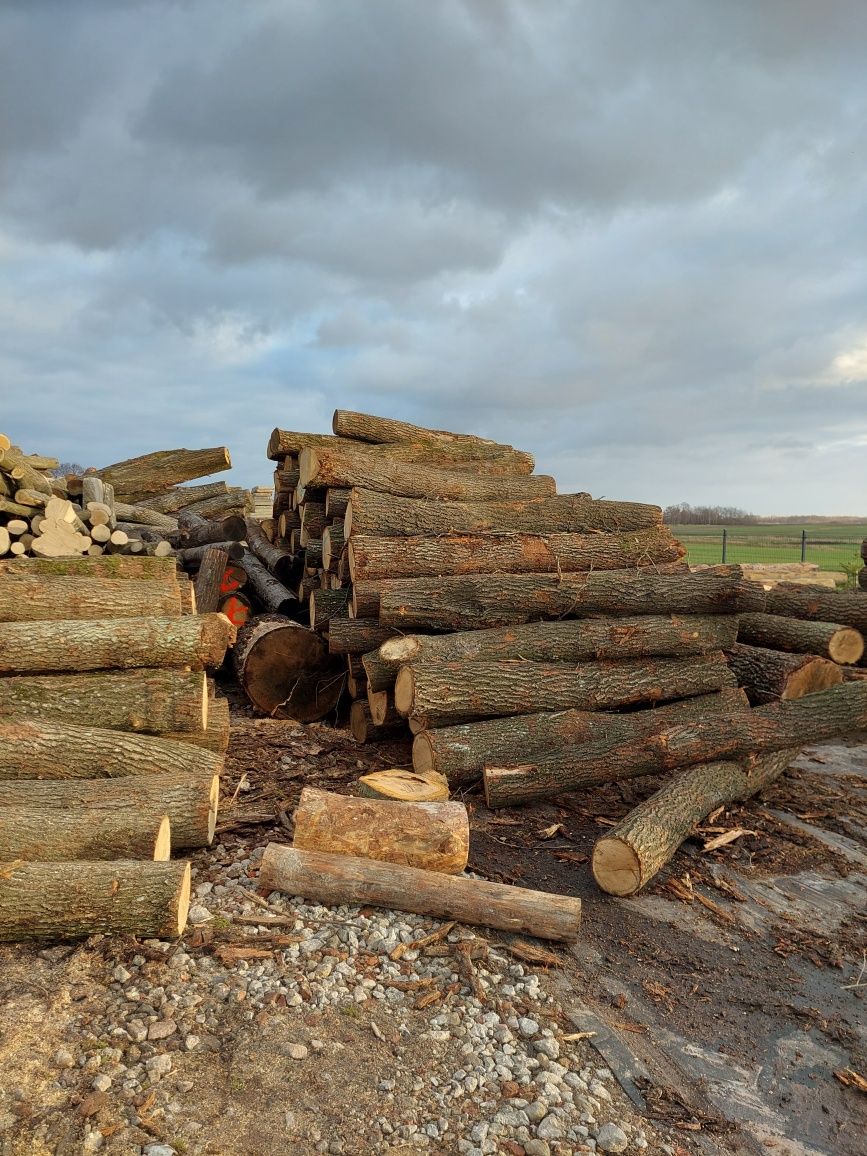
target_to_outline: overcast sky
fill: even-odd
[[[867,514],[867,10],[864,0],[561,0],[73,0],[2,0],[0,18],[0,427],[28,449],[97,466],[156,448],[229,444],[240,484],[271,482],[264,448],[272,426],[325,432],[334,407],[368,410],[438,427],[477,432],[531,450],[563,490],[651,501],[737,504],[759,513]]]

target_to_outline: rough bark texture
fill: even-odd
[[[336,572],[344,546],[344,533],[342,524],[324,527],[322,538],[323,560],[323,566],[327,571]]]
[[[403,716],[395,708],[394,696],[391,690],[375,691],[368,685],[367,690],[367,700],[374,725],[382,727],[388,726],[393,724]]]
[[[383,662],[394,667],[412,662],[521,659],[543,662],[571,662],[595,659],[628,659],[649,655],[684,657],[727,648],[735,642],[739,620],[733,615],[703,616],[665,616],[649,615],[625,618],[573,620],[525,624],[509,627],[432,636],[418,635],[396,636],[380,645],[379,656]],[[353,620],[360,625],[367,620]]]
[[[335,488],[331,487],[326,491],[325,510],[327,519],[344,518],[351,494],[351,490],[347,488]]]
[[[325,509],[325,501],[306,500],[301,508],[301,529],[300,542],[302,546],[306,546],[315,541],[320,541],[326,524]]]
[[[267,892],[275,890],[325,904],[375,905],[555,940],[570,942],[577,938],[580,928],[581,900],[392,864],[382,863],[360,857],[299,850],[272,843],[266,847],[260,871],[260,890]]]
[[[245,519],[237,515],[232,515],[221,520],[209,521],[196,517],[195,522],[187,512],[182,511],[179,521],[179,543],[184,549],[229,541],[244,541],[246,533]]]
[[[31,717],[61,723],[86,724],[111,729],[157,733],[176,731],[205,731],[209,707],[204,673],[178,670],[140,669],[126,672],[104,671],[93,673],[0,678],[0,718]]]
[[[199,568],[207,550],[211,548],[210,544],[178,550],[174,557],[180,565],[193,569]],[[212,544],[225,552],[230,562],[238,562],[244,557],[245,547],[241,542],[233,541],[227,541]]]
[[[296,595],[275,578],[258,559],[248,550],[242,560],[242,565],[247,573],[249,586],[269,614],[285,615],[294,613],[298,607],[298,601]]]
[[[767,593],[767,613],[809,620],[838,623],[858,630],[862,635],[867,636],[867,601],[859,591],[836,591],[821,587],[782,583]]]
[[[176,581],[177,568],[174,558],[136,557],[125,555],[105,555],[98,557],[50,558],[24,557],[11,560],[0,560],[0,578],[4,579],[8,576],[43,577],[73,577],[79,579],[126,579],[158,581],[172,588]]]
[[[230,490],[225,480],[196,486],[178,486],[156,497],[143,499],[140,505],[165,514],[176,514],[181,510],[198,502],[217,497],[225,496]]]
[[[336,618],[329,621],[328,630],[328,641],[329,651],[334,654],[349,654],[362,655],[376,648],[389,639],[395,637],[398,632],[392,627],[383,626],[377,622],[365,619]]]
[[[11,941],[80,938],[96,934],[125,934],[143,938],[176,938],[184,931],[189,906],[190,884],[190,864],[185,862],[154,863],[126,860],[106,862],[44,863],[10,863],[0,869],[0,941]]]
[[[361,661],[367,678],[369,690],[378,691],[389,691],[393,689],[397,673],[395,666],[384,662],[380,656],[378,650],[374,650],[363,655]]]
[[[224,615],[214,614],[173,618],[150,617],[142,618],[0,624],[0,674],[21,673],[43,673],[143,667],[164,667],[187,666],[198,670],[217,667],[222,663],[227,648],[235,639],[235,630]]]
[[[606,571],[577,575],[470,575],[437,579],[407,579],[361,583],[353,587],[353,605],[359,618],[358,607],[377,601],[380,622],[406,629],[462,630],[516,624],[532,620],[583,617],[593,614],[723,614],[762,609],[765,594],[760,585],[743,580],[739,567],[720,567],[694,573],[657,574],[646,571]]]
[[[336,444],[341,444],[336,437],[330,435],[298,432],[276,428],[271,433],[268,444],[267,455],[270,460],[282,461],[289,455],[297,457],[304,448],[311,448],[330,447]]]
[[[228,553],[219,546],[212,545],[205,548],[201,561],[195,584],[196,605],[199,613],[212,613],[218,610],[221,599],[223,577],[230,559]]]
[[[774,614],[749,614],[740,616],[738,631],[738,641],[747,644],[795,653],[823,656],[842,664],[857,663],[864,653],[864,638],[857,630],[839,624],[784,617]]]
[[[810,743],[867,730],[867,682],[851,682],[805,697],[703,719],[699,722],[669,727],[631,744],[605,739],[552,751],[518,767],[485,767],[484,778],[489,806],[504,806],[538,799],[557,793],[723,759],[739,759],[753,753],[768,753],[801,745],[808,736]]]
[[[213,698],[209,700],[208,713],[208,726],[204,732],[168,732],[160,736],[169,740],[188,743],[223,755],[228,748],[231,726],[228,700],[224,698]]]
[[[174,485],[231,468],[231,457],[226,446],[199,450],[178,449],[161,451],[133,458],[104,467],[97,472],[102,480],[113,485],[116,493],[122,499],[149,497],[164,492]]]
[[[49,862],[72,860],[137,859],[166,861],[170,856],[171,846],[170,822],[165,809],[144,809],[130,805],[122,812],[112,807],[104,808],[98,802],[88,807],[87,812],[60,810],[31,801],[24,804],[3,807],[0,811],[0,862],[6,863],[18,860]]]
[[[379,726],[374,724],[368,703],[360,699],[353,702],[350,709],[349,726],[354,739],[361,744],[365,743],[384,740],[402,736],[406,734],[406,722],[399,716],[390,723]]]
[[[716,691],[735,682],[721,651],[685,659],[647,658],[613,662],[599,661],[574,665],[517,661],[470,661],[450,663],[426,663],[400,668],[395,685],[395,705],[400,713],[412,717],[426,727],[445,726],[474,719],[570,709],[599,710],[671,700]]]
[[[772,702],[781,699],[793,699],[832,687],[842,682],[842,673],[839,667],[829,660],[806,654],[792,654],[744,644],[737,644],[727,651],[727,658],[740,686],[745,689],[751,702],[755,705]]]
[[[627,744],[670,727],[748,708],[746,696],[741,689],[727,688],[718,693],[697,696],[648,709],[630,711],[624,714],[573,710],[504,717],[416,732],[413,744],[412,758],[414,770],[422,774],[434,771],[446,777],[452,786],[469,785],[480,778],[485,765],[509,765],[527,762],[561,746],[574,746],[596,740]]]
[[[662,524],[662,512],[659,507],[645,504],[594,500],[586,495],[556,495],[544,498],[469,503],[422,501],[394,496],[359,486],[353,488],[345,520],[346,539],[358,534],[402,537],[494,532],[569,533],[632,531],[650,528]]]
[[[0,584],[0,623],[20,621],[33,622],[50,620],[128,618],[146,616],[181,616],[180,593],[177,584],[131,579],[121,582],[108,578],[85,578],[32,575],[13,577],[6,574]]]
[[[330,629],[331,622],[340,618],[348,618],[348,612],[350,596],[349,589],[328,590],[322,589],[317,589],[311,592],[309,601],[310,607],[310,623],[312,628],[320,632]]]
[[[167,534],[175,533],[178,529],[178,523],[177,519],[146,507],[122,502],[116,502],[114,507],[116,516],[122,523],[155,528]]]
[[[293,847],[297,849],[360,856],[370,859],[451,874],[459,874],[466,868],[469,852],[469,825],[466,806],[457,802],[431,803],[406,803],[358,798],[310,788],[303,788],[294,816]]]
[[[253,618],[240,632],[233,653],[233,660],[238,679],[254,706],[271,717],[294,719],[301,722],[311,722],[322,718],[334,708],[343,688],[345,675],[341,661],[328,656],[323,640],[314,632],[277,614]]]
[[[234,516],[244,518],[253,507],[253,502],[251,492],[241,487],[229,487],[226,495],[209,498],[193,504],[185,508],[183,514],[194,513],[206,519],[213,519],[220,518],[224,520]]]
[[[253,517],[246,518],[246,534],[248,545],[254,554],[281,583],[288,585],[295,578],[297,568],[294,555],[288,548],[270,543],[263,533],[260,525]]]
[[[719,807],[756,794],[783,773],[797,753],[797,747],[745,762],[714,762],[693,767],[673,778],[657,792],[628,814],[625,819],[595,843],[592,859],[593,874],[600,888],[610,894],[624,896],[636,893],[666,864],[699,822]]]

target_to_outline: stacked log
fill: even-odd
[[[867,591],[867,537],[861,543],[860,555],[862,560],[865,564],[860,570],[858,574],[858,585],[861,590]]]

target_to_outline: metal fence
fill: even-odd
[[[703,529],[681,526],[671,526],[673,534],[680,539],[687,550],[688,561],[693,565],[724,562],[735,563],[789,563],[808,562],[817,563],[821,569],[849,575],[862,566],[860,539],[832,537],[803,531],[790,535],[745,533],[735,528],[713,528]]]

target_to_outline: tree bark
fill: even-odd
[[[179,520],[179,544],[185,549],[230,541],[244,541],[246,534],[246,523],[243,517],[234,514],[221,520],[211,521],[198,518],[194,521],[188,511],[182,511]]]
[[[234,628],[224,615],[215,614],[174,618],[147,618],[0,624],[0,674],[43,673],[143,667],[166,667],[187,666],[198,670],[219,666],[235,636]]]
[[[216,497],[225,496],[230,490],[225,480],[196,486],[177,486],[166,492],[155,497],[143,499],[139,505],[167,515],[176,514],[183,509],[201,501]]]
[[[820,587],[783,583],[767,592],[767,613],[808,620],[839,623],[859,631],[863,636],[867,636],[867,601],[859,591],[838,591]]]
[[[276,546],[269,542],[263,532],[259,523],[253,518],[246,518],[246,534],[248,545],[256,556],[281,583],[287,585],[295,579],[298,568],[294,554],[287,548],[283,546]]]
[[[358,699],[351,704],[349,720],[350,730],[355,740],[362,744],[375,741],[382,741],[406,735],[406,722],[398,715],[389,723],[379,726],[374,723],[369,706],[365,701]]]
[[[166,534],[176,533],[178,529],[178,523],[177,519],[143,506],[115,501],[115,516],[122,522],[156,528]]]
[[[308,540],[305,549],[305,567],[309,570],[322,568],[322,543],[320,538],[316,540]]]
[[[329,630],[332,620],[340,618],[348,618],[348,609],[350,597],[350,589],[328,590],[320,589],[313,590],[309,598],[310,609],[310,626],[320,633]]]
[[[41,806],[31,801],[20,805],[3,807],[0,811],[0,862],[8,863],[17,860],[52,862],[73,860],[138,859],[165,861],[170,858],[172,840],[170,821],[164,808],[144,809],[128,805],[123,812],[94,803],[84,813]]]
[[[719,567],[693,573],[657,574],[648,570],[612,571],[575,575],[469,575],[436,579],[404,579],[357,583],[353,588],[354,617],[372,616],[358,611],[377,607],[381,623],[405,629],[462,630],[518,624],[532,620],[583,617],[593,614],[633,615],[640,614],[723,614],[762,609],[765,591],[757,584],[743,579],[739,567]]]
[[[108,729],[160,733],[175,731],[203,731],[207,730],[208,700],[206,681],[203,672],[187,672],[180,670],[141,669],[126,672],[102,671],[95,673],[0,678],[0,719],[31,717],[54,722],[93,725]]]
[[[113,485],[116,493],[123,500],[148,497],[160,494],[177,484],[219,472],[231,468],[231,457],[226,446],[199,450],[180,449],[159,451],[112,464],[96,471],[102,480]]]
[[[738,641],[746,644],[800,654],[807,654],[826,657],[840,664],[853,664],[858,662],[864,653],[864,638],[858,631],[838,624],[789,618],[771,614],[749,614],[740,616],[738,631]]]
[[[272,843],[266,847],[259,875],[260,891],[267,892],[275,890],[329,905],[381,906],[555,940],[575,941],[580,928],[581,903],[579,899],[391,864],[381,863],[360,857],[299,850]]]
[[[400,714],[411,716],[424,727],[446,726],[475,719],[571,709],[602,710],[644,703],[655,703],[712,692],[736,683],[720,651],[684,659],[648,658],[607,662],[588,662],[575,665],[518,661],[472,661],[449,663],[425,663],[400,668],[395,685],[395,705]]]
[[[311,722],[325,717],[336,705],[345,681],[342,664],[328,655],[323,640],[313,631],[278,615],[267,615],[252,619],[240,632],[233,653],[233,661],[239,682],[254,706],[271,717],[293,719],[300,722]]]
[[[320,541],[326,524],[325,513],[325,502],[310,500],[304,502],[301,508],[301,536],[300,541],[302,546],[306,546],[315,541]]]
[[[466,807],[461,803],[407,803],[356,798],[312,788],[303,788],[294,816],[293,848],[297,849],[356,856],[449,874],[459,874],[466,868],[469,854],[469,825]]]
[[[555,750],[513,767],[485,765],[484,776],[488,806],[507,806],[535,800],[554,794],[718,760],[742,758],[752,753],[761,754],[800,746],[807,735],[811,743],[867,729],[867,683],[851,682],[804,697],[703,719],[699,722],[669,727],[628,745],[621,740],[600,740]]]
[[[563,746],[571,747],[598,740],[627,745],[672,726],[701,721],[712,716],[748,710],[746,695],[741,689],[725,688],[721,692],[697,696],[656,707],[623,713],[591,712],[575,710],[504,717],[417,732],[413,742],[412,759],[414,771],[423,774],[433,771],[445,776],[451,786],[468,786],[482,777],[483,767],[524,763]]]
[[[15,577],[6,574],[0,585],[0,623],[50,621],[58,620],[128,618],[148,616],[181,617],[179,585],[145,580],[129,579],[122,582],[109,578],[50,577],[38,575]]]
[[[524,624],[510,627],[429,636],[417,635],[395,636],[381,644],[379,652],[380,661],[395,668],[408,662],[521,659],[542,662],[572,662],[596,659],[630,659],[649,655],[686,657],[728,648],[735,642],[739,621],[735,615],[700,616],[669,616],[649,615],[614,619],[582,619]],[[354,620],[358,626],[367,620]]]
[[[298,601],[294,592],[288,589],[270,573],[262,563],[251,552],[246,552],[242,560],[242,564],[248,576],[248,585],[269,614],[286,615],[295,613],[298,608]]]
[[[659,507],[645,504],[594,500],[585,495],[555,495],[542,498],[469,503],[456,501],[442,502],[398,497],[358,486],[353,488],[345,519],[345,534],[347,539],[357,534],[405,537],[471,533],[526,532],[535,534],[556,532],[583,533],[596,531],[621,532],[647,529],[662,524],[662,512]]]
[[[839,684],[842,680],[842,673],[839,667],[829,660],[807,654],[792,654],[738,643],[727,651],[728,660],[740,686],[744,687],[752,705],[758,705],[784,699],[795,699]]]
[[[331,520],[337,518],[344,518],[351,494],[351,490],[347,488],[338,488],[330,487],[326,492],[325,507],[326,519]]]
[[[208,707],[208,723],[206,731],[167,732],[160,737],[168,740],[187,743],[223,755],[228,748],[231,728],[228,699],[210,697]]]
[[[206,519],[225,519],[235,516],[245,518],[247,513],[252,510],[253,506],[252,496],[249,490],[239,487],[229,487],[226,494],[198,501],[185,508],[184,513],[195,514]]]
[[[267,451],[267,457],[271,460],[282,461],[290,455],[297,458],[303,449],[311,447],[330,447],[336,444],[342,444],[332,435],[297,432],[275,428],[270,435]]]
[[[17,484],[17,488],[32,489],[51,497],[52,491],[50,482],[43,473],[34,468],[18,446],[11,446],[0,452],[0,468],[12,478]]]
[[[124,555],[113,555],[94,558],[81,557],[56,559],[32,557],[0,561],[0,579],[10,576],[97,578],[130,579],[159,581],[171,588],[176,583],[177,568],[174,558],[135,557]]]
[[[328,646],[331,654],[351,654],[362,655],[376,648],[389,639],[395,637],[398,632],[392,627],[383,626],[377,622],[367,619],[334,618],[328,622]]]
[[[597,841],[593,850],[592,867],[594,877],[602,891],[619,896],[632,895],[644,887],[669,860],[698,823],[717,808],[756,794],[783,773],[797,753],[797,747],[743,762],[715,762],[692,767],[673,778],[658,791],[626,816],[618,825]]]
[[[229,560],[229,554],[217,545],[205,547],[195,584],[196,605],[199,613],[212,613],[217,611],[221,600],[223,579]]]
[[[324,528],[322,536],[323,566],[327,571],[336,572],[337,568],[344,546],[344,533],[342,525],[331,525]]]
[[[368,683],[367,688],[367,700],[373,723],[377,726],[385,726],[392,725],[398,720],[402,718],[401,714],[396,709],[392,690],[373,691]]]
[[[177,938],[186,926],[190,895],[190,864],[186,862],[153,863],[137,861],[42,863],[15,863],[7,865],[0,874],[0,941],[44,940],[81,938],[95,934],[125,934],[143,938],[154,937]]]
[[[198,569],[207,550],[212,549],[210,544],[178,550],[175,555],[177,562],[186,568]],[[218,547],[226,553],[229,561],[238,562],[243,558],[245,551],[243,543],[236,541],[215,542],[213,545]]]
[[[361,656],[361,660],[368,683],[368,688],[374,691],[389,691],[393,690],[397,673],[396,667],[383,661],[378,650],[373,650]]]
[[[511,446],[473,435],[431,429],[387,418],[382,418],[352,411],[336,410],[331,421],[334,434],[364,442],[400,448],[398,443],[412,443],[452,454],[457,457],[498,457],[513,458],[521,464],[520,472],[531,473],[534,467],[534,460],[532,455],[516,450]]]

